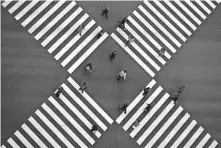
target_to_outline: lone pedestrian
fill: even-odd
[[[126,114],[127,109],[128,105],[126,102],[124,105],[123,103],[123,106],[119,108],[121,110]]]
[[[134,129],[140,125],[140,120],[138,118],[134,123],[133,127],[132,125],[133,129]]]
[[[81,24],[78,28],[77,31],[81,37],[82,34],[82,32],[85,28],[85,25]]]
[[[60,86],[57,91],[55,95],[57,97],[59,97],[61,92],[63,91],[63,87],[61,86]]]
[[[84,73],[85,74],[87,74],[91,72],[92,70],[92,65],[93,64],[89,63],[85,66]]]
[[[112,61],[115,57],[117,53],[117,51],[115,50],[109,55],[109,59]]]
[[[179,99],[179,94],[177,94],[172,97],[171,98],[174,102],[174,104],[176,104],[178,99]]]
[[[125,43],[125,47],[130,43],[134,42],[134,38],[131,34],[130,36],[129,34],[127,42]]]
[[[79,89],[79,91],[81,91],[83,93],[87,87],[87,85],[85,81],[83,84]]]
[[[104,14],[107,20],[108,18],[108,13],[109,9],[110,8],[106,7],[102,10],[102,15],[101,13],[102,17]]]
[[[165,51],[165,48],[161,48],[159,52],[159,56],[161,56],[162,57],[165,53],[166,49]]]
[[[97,35],[97,39],[99,39],[104,33],[104,31],[102,29]]]
[[[149,113],[149,112],[151,108],[151,104],[147,104],[147,105],[144,110],[144,112]]]
[[[97,125],[95,125],[97,124],[93,125],[90,131],[94,133],[95,134],[98,129]]]
[[[124,30],[126,30],[125,25],[126,22],[130,22],[129,21],[126,17],[124,18],[120,21],[118,23],[118,27],[119,27]]]
[[[125,80],[126,78],[126,72],[128,71],[124,70],[122,71],[117,74],[117,79],[116,77],[117,81],[119,81],[122,79]]]
[[[145,96],[149,93],[150,87],[145,87],[143,91],[144,91],[143,94],[143,96]]]
[[[178,90],[178,94],[181,94],[185,88],[185,85],[181,85]]]

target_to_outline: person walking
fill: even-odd
[[[97,125],[95,125],[97,124],[93,125],[90,131],[95,134],[98,129]]]
[[[64,87],[60,86],[55,94],[55,96],[59,98],[60,95],[63,90],[63,88]]]
[[[124,30],[126,30],[125,25],[126,22],[130,22],[129,21],[126,17],[122,19],[123,20],[118,22],[118,27],[119,27]]]
[[[140,120],[138,118],[134,123],[133,127],[132,125],[133,129],[134,129],[140,125]]]
[[[147,105],[144,110],[144,112],[149,113],[149,112],[151,108],[151,104],[147,104]]]
[[[82,34],[82,32],[85,28],[85,25],[81,24],[78,28],[77,31],[81,37]]]
[[[177,94],[171,97],[171,98],[174,102],[174,104],[176,104],[178,99],[179,99],[179,94]]]
[[[110,8],[106,7],[102,10],[102,15],[101,13],[102,17],[104,14],[107,20],[108,19],[108,15],[109,9]]]
[[[122,107],[118,108],[121,110],[126,114],[127,109],[128,105],[127,103],[124,103]]]
[[[115,57],[117,53],[117,51],[115,50],[109,55],[109,59],[112,61]]]
[[[97,35],[97,39],[99,39],[104,33],[104,31],[102,29]]]
[[[87,85],[85,81],[83,84],[79,89],[79,91],[81,91],[83,93],[87,87]]]
[[[161,56],[162,57],[165,53],[166,52],[165,48],[161,48],[159,52],[159,56]]]
[[[124,70],[122,71],[117,74],[117,79],[116,77],[117,81],[119,81],[122,79],[125,80],[126,78],[126,72],[128,71]]]
[[[130,36],[129,34],[127,42],[125,43],[125,47],[130,43],[134,42],[134,38],[131,34]]]
[[[87,74],[91,72],[92,70],[92,65],[93,64],[89,63],[85,66],[84,73],[85,74]]]
[[[178,94],[181,94],[185,88],[185,85],[181,85],[178,90]]]
[[[144,97],[149,93],[150,87],[145,87],[143,91],[144,91],[143,94]]]

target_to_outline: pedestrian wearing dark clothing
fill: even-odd
[[[134,40],[134,37],[131,35],[127,37],[129,38],[128,39],[126,43],[125,44],[125,48],[130,42],[131,44]]]
[[[92,65],[93,64],[89,63],[85,66],[84,73],[85,75],[92,71]]]
[[[150,87],[145,87],[147,88],[144,88],[143,96],[145,96],[149,93]]]
[[[99,39],[104,33],[104,31],[102,29],[97,35],[97,39]]]
[[[118,23],[118,27],[119,27],[124,30],[126,30],[125,25],[126,22],[130,22],[129,21],[127,18],[123,18],[121,22],[120,20]]]
[[[83,84],[79,89],[79,91],[83,91],[81,92],[83,93],[87,87],[87,85],[85,81]]]
[[[108,18],[108,14],[109,8],[107,6],[106,8],[102,10],[102,15],[101,13],[102,17],[104,14],[107,20]]]
[[[97,125],[93,125],[91,130],[90,131],[94,133],[98,130],[98,129]]]
[[[57,91],[55,95],[57,97],[59,97],[61,92],[63,91],[63,87],[60,86]]]
[[[177,94],[172,97],[171,98],[174,102],[174,104],[176,104],[178,99],[179,99],[179,94]]]
[[[133,123],[135,124],[131,127],[134,129],[140,125],[140,120],[138,119]]]
[[[185,89],[185,85],[181,85],[178,90],[178,94],[181,94],[184,89]]]
[[[124,105],[123,103],[123,106],[118,109],[122,110],[126,115],[126,112],[128,105],[126,102]]]
[[[109,55],[109,59],[112,61],[115,57],[117,53],[116,49],[115,51],[114,51]]]
[[[85,25],[81,24],[78,28],[77,31],[81,37],[82,34],[82,32],[85,28]]]
[[[147,105],[144,110],[144,112],[149,113],[149,112],[151,108],[151,104],[147,104]]]

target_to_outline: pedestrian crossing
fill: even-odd
[[[187,114],[182,106],[176,105],[174,101],[170,99],[170,95],[160,86],[156,82],[153,78],[147,86],[151,88],[148,96],[143,97],[143,89],[138,95],[128,106],[126,115],[124,112],[116,119],[117,124],[122,124],[124,130],[129,132],[130,137],[136,140],[137,144],[143,147],[147,148],[156,147],[160,148],[169,147],[173,148],[182,147],[186,148],[195,147],[204,147],[205,144],[210,144],[210,147],[215,147],[219,144],[214,140],[209,140],[212,136],[206,132],[188,112]],[[149,112],[143,112],[148,103],[152,106]],[[139,124],[137,127],[133,128],[134,123],[139,120]]]
[[[84,12],[82,8],[74,1],[66,1],[68,0],[56,1],[50,0],[42,1],[38,0],[34,1],[28,1],[20,0],[16,2],[7,0],[2,3],[2,6],[6,8],[10,14],[12,14],[19,23],[32,35],[33,35],[36,40],[51,54],[70,74],[74,72],[79,65],[95,51],[99,45],[103,43],[108,36],[106,32],[99,38],[97,36],[102,29],[94,20],[90,18],[88,14]],[[81,24],[85,26],[80,35],[78,32],[78,28]]]
[[[184,1],[152,1],[144,0],[142,4],[127,17],[128,21],[125,25],[125,31],[118,27],[115,32],[110,35],[142,68],[152,77],[154,77],[172,56],[178,51],[187,40],[194,32],[212,12],[221,1],[209,1],[211,0],[201,1],[200,0],[192,1],[188,0]],[[129,35],[131,35],[134,37],[135,41],[126,46],[125,45]],[[167,49],[162,57],[158,54],[162,48]]]
[[[113,119],[85,92],[82,94],[79,90],[79,86],[75,80],[70,77],[67,79],[67,83],[62,83],[63,90],[58,99],[54,94],[48,98],[48,101],[42,104],[40,109],[36,110],[34,115],[27,119],[30,122],[23,123],[20,129],[15,132],[13,136],[8,139],[6,144],[1,147],[11,146],[14,147],[26,147],[30,148],[39,147],[44,148],[51,147],[61,148],[65,147],[70,148],[79,147],[86,148],[91,146],[95,144],[95,143],[108,128],[108,125],[113,124]],[[90,130],[95,123],[99,126],[98,131],[95,133],[90,132]]]

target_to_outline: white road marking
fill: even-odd
[[[8,10],[9,13],[11,14],[15,12],[22,4],[26,2],[25,0],[19,0],[15,5]]]
[[[204,146],[210,138],[212,136],[207,133],[204,137],[199,143],[196,147],[197,148],[203,148]]]
[[[11,138],[10,138],[7,140],[10,145],[14,148],[20,148],[20,146],[18,146],[18,144]]]
[[[20,141],[28,148],[34,148],[22,134],[17,130],[15,133],[15,134]]]
[[[193,3],[189,0],[184,1],[197,13],[199,14],[199,16],[205,20],[206,18],[206,17]]]
[[[216,147],[218,144],[219,143],[215,140],[214,140],[209,147],[210,148],[216,148]]]
[[[2,4],[3,7],[7,7],[13,0],[5,0]]]
[[[202,0],[195,0],[196,3],[201,7],[202,7],[203,11],[204,10],[209,14],[212,12],[200,1]]]

